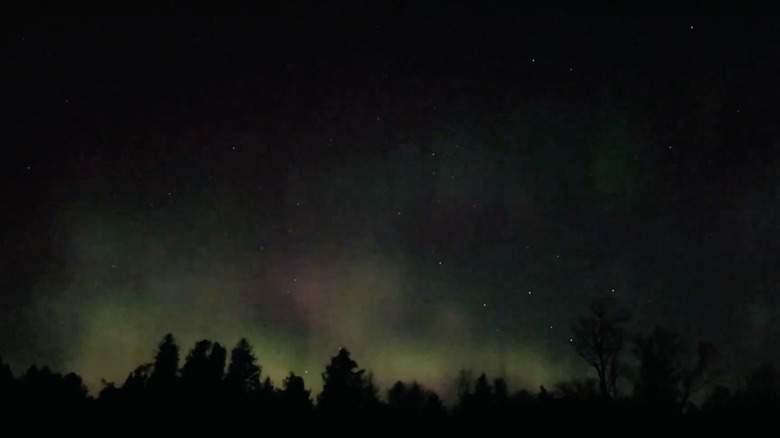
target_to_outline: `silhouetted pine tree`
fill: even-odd
[[[192,350],[188,353],[181,371],[182,382],[185,386],[198,388],[203,386],[205,382],[209,377],[209,368],[208,355],[212,342],[204,339],[196,343]]]
[[[156,353],[150,378],[149,377],[148,387],[154,398],[168,398],[172,397],[177,389],[177,374],[179,366],[179,349],[172,334],[168,333],[163,338]]]
[[[216,342],[212,345],[208,360],[208,372],[209,374],[208,381],[217,383],[222,381],[225,375],[226,361],[227,353],[225,348],[220,343]]]
[[[680,385],[683,374],[683,357],[684,347],[678,335],[660,326],[656,326],[649,336],[637,335],[634,340],[634,354],[639,363],[639,370],[634,388],[634,396],[643,403],[651,406],[655,409],[668,410],[674,410],[679,407],[680,395]]]
[[[231,358],[227,373],[225,377],[225,384],[230,397],[247,395],[257,393],[261,387],[260,382],[261,368],[256,362],[256,358],[252,351],[252,347],[246,338],[242,338],[231,351]]]
[[[297,413],[300,415],[310,415],[313,409],[313,403],[311,397],[311,391],[306,389],[304,379],[300,376],[295,375],[292,371],[283,381],[283,387],[279,394],[280,402],[284,410]]]
[[[339,416],[351,413],[356,413],[363,406],[364,398],[368,396],[370,390],[366,390],[369,385],[364,375],[365,370],[359,369],[356,362],[351,359],[349,351],[345,348],[340,348],[338,354],[332,358],[330,363],[322,375],[323,381],[323,389],[318,397],[317,410],[332,416]]]
[[[436,417],[442,415],[444,411],[443,405],[439,397],[433,392],[425,389],[424,386],[415,381],[408,385],[398,380],[387,392],[388,405],[394,417],[398,419],[407,420]]]

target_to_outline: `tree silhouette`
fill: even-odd
[[[713,363],[720,358],[720,354],[710,342],[700,342],[697,349],[697,358],[694,366],[685,368],[681,379],[681,390],[682,394],[681,403],[684,409],[687,405],[691,397],[705,386],[711,384],[713,380],[712,373]]]
[[[219,342],[215,342],[211,347],[211,350],[208,359],[208,371],[209,375],[208,380],[216,383],[221,382],[225,375],[227,351]]]
[[[634,354],[639,363],[639,370],[634,388],[634,395],[641,401],[659,407],[667,408],[678,405],[681,396],[680,385],[684,374],[683,361],[684,346],[678,335],[660,326],[656,326],[649,336],[637,335],[634,340]]]
[[[129,374],[122,386],[123,392],[127,394],[140,395],[144,392],[148,384],[153,367],[152,363],[141,365]]]
[[[616,308],[616,301],[613,297],[607,296],[593,300],[589,305],[590,314],[579,318],[577,325],[572,328],[573,335],[572,344],[577,354],[596,370],[599,382],[599,391],[603,398],[610,399],[617,398],[617,380],[622,372],[620,358],[623,351],[626,332],[624,325],[631,318],[626,311]]]
[[[286,411],[291,412],[296,412],[304,415],[310,413],[313,409],[313,403],[311,397],[311,391],[306,389],[304,379],[292,372],[283,380],[283,387],[280,393],[280,401]]]
[[[108,406],[112,408],[117,408],[119,404],[121,404],[123,400],[123,396],[122,389],[117,387],[114,382],[108,382],[104,380],[101,380],[102,387],[98,395],[98,400],[101,404],[101,406]]]
[[[474,382],[471,371],[460,370],[455,383],[458,390],[458,400],[453,413],[457,416],[470,421],[488,418],[496,419],[504,413],[508,408],[510,401],[508,386],[503,377],[494,379],[492,385],[486,373],[482,372]]]
[[[183,390],[186,397],[192,403],[203,405],[207,404],[212,405],[219,397],[219,390],[224,373],[225,363],[225,349],[218,343],[213,343],[207,340],[201,340],[196,343],[193,349],[189,352],[181,371]]]
[[[179,362],[179,349],[172,334],[168,333],[163,338],[159,345],[155,358],[151,375],[149,379],[149,386],[150,390],[159,396],[165,395],[169,395],[175,390],[175,386],[177,382],[177,374]]]
[[[636,377],[634,389],[634,396],[643,402],[662,407],[676,406],[683,410],[695,408],[689,401],[692,396],[713,382],[713,364],[719,359],[719,354],[710,342],[700,342],[696,351],[696,357],[692,358],[680,336],[676,333],[657,325],[648,336],[635,336],[633,352],[639,363],[639,371]]]
[[[443,405],[437,394],[424,388],[424,386],[415,381],[408,385],[398,380],[387,392],[388,406],[394,413],[397,419],[409,420],[422,418],[427,419],[441,418],[445,412]]]
[[[225,383],[229,391],[234,394],[250,394],[257,393],[261,388],[260,380],[261,368],[256,362],[256,358],[253,353],[252,347],[246,338],[241,338],[231,352],[231,358],[227,373],[225,377]]]
[[[408,390],[403,382],[397,381],[387,392],[388,406],[400,413],[415,412],[419,404],[416,396],[422,391],[416,391],[418,392]],[[416,386],[416,382],[412,384]],[[419,387],[415,387],[415,389],[419,389]]]
[[[375,381],[373,372],[369,372],[364,374],[361,398],[361,409],[372,414],[378,414],[381,407],[381,403],[379,399],[379,389]]]
[[[211,341],[206,340],[202,340],[197,342],[192,350],[188,353],[181,371],[182,382],[189,386],[202,386],[209,376],[209,367],[208,354],[212,345]]]
[[[74,373],[70,373],[64,376],[53,372],[46,366],[39,368],[32,365],[21,378],[22,403],[26,405],[50,408],[54,407],[67,408],[73,408],[84,402],[87,398],[87,388],[83,383],[81,377]]]
[[[509,399],[509,392],[508,385],[505,379],[501,377],[494,378],[493,386],[493,390],[495,401],[498,405],[502,406],[507,404]]]
[[[468,414],[474,415],[480,418],[484,418],[490,415],[493,411],[493,389],[489,381],[487,376],[483,371],[475,382],[473,394],[467,399],[463,407]]]
[[[561,399],[582,402],[595,402],[601,394],[598,385],[598,380],[592,379],[585,379],[583,380],[576,380],[564,382],[560,382],[555,385],[555,395]]]
[[[461,406],[465,400],[471,395],[473,384],[473,374],[471,370],[461,369],[458,373],[455,381],[455,385],[457,392],[458,402]]]
[[[656,327],[647,335],[633,337],[632,350],[638,362],[633,389],[637,404],[627,401],[606,403],[597,379],[576,380],[556,384],[550,393],[542,385],[537,395],[524,390],[511,395],[503,377],[490,380],[484,372],[475,378],[470,371],[461,370],[455,380],[459,398],[451,417],[438,396],[418,382],[397,382],[386,391],[388,404],[380,402],[372,374],[359,368],[345,347],[332,357],[323,374],[323,389],[316,407],[302,377],[289,373],[278,390],[269,377],[260,378],[261,369],[247,340],[242,338],[231,351],[231,361],[225,374],[226,351],[220,344],[205,340],[198,341],[189,352],[180,371],[176,370],[179,352],[172,335],[166,335],[160,343],[153,363],[142,365],[130,373],[121,387],[105,382],[97,400],[91,400],[80,377],[73,373],[61,375],[45,367],[32,366],[16,380],[7,364],[0,360],[0,399],[13,405],[12,409],[37,415],[74,408],[110,425],[125,421],[145,427],[188,415],[199,420],[182,424],[185,434],[202,432],[204,421],[225,422],[261,413],[267,418],[298,421],[301,426],[312,424],[341,427],[379,421],[388,426],[399,424],[398,434],[417,424],[447,431],[446,426],[461,427],[500,428],[524,419],[546,421],[562,418],[595,418],[605,414],[648,419],[643,415],[648,412],[660,421],[685,418],[695,424],[724,419],[740,419],[747,415],[751,420],[774,418],[780,398],[780,372],[770,365],[759,366],[746,376],[746,389],[733,393],[724,386],[714,387],[700,409],[686,401],[712,379],[711,366],[719,356],[711,344],[701,341],[695,353],[687,351],[679,335],[661,327]]]
[[[317,409],[323,412],[338,416],[343,414],[356,412],[364,406],[364,401],[370,401],[373,384],[364,376],[365,370],[359,369],[356,362],[351,359],[349,351],[345,348],[340,348],[338,354],[332,358],[330,363],[322,375],[323,383],[323,390],[318,396]]]

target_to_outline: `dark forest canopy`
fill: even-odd
[[[649,334],[636,334],[630,340],[624,326],[629,317],[610,296],[595,301],[572,329],[574,352],[596,370],[597,378],[557,383],[550,388],[542,386],[536,391],[521,389],[512,390],[503,376],[491,377],[463,369],[453,380],[458,396],[452,406],[446,406],[436,392],[415,381],[400,381],[383,391],[375,385],[371,372],[361,368],[349,350],[343,347],[332,357],[321,375],[324,390],[314,397],[303,377],[291,372],[278,387],[263,372],[255,351],[247,339],[241,338],[229,351],[219,343],[208,340],[197,341],[182,360],[173,334],[164,335],[155,352],[152,362],[138,366],[122,383],[106,382],[97,396],[90,396],[80,377],[73,373],[62,375],[44,367],[33,366],[23,373],[15,376],[9,366],[0,360],[0,399],[14,411],[97,412],[103,420],[117,419],[124,415],[142,416],[139,421],[176,421],[163,412],[186,412],[224,420],[235,415],[266,415],[270,418],[296,418],[302,428],[315,424],[336,425],[356,419],[387,422],[395,426],[412,421],[432,427],[446,428],[457,425],[477,425],[486,422],[493,426],[512,423],[518,415],[529,420],[560,417],[578,418],[619,413],[627,418],[683,421],[704,426],[743,418],[768,419],[765,414],[780,407],[780,370],[770,365],[760,365],[747,375],[741,387],[731,388],[718,384],[717,367],[718,353],[711,344],[702,341],[696,351],[689,351],[679,335],[657,325]],[[143,417],[139,407],[151,408],[147,417]],[[691,402],[695,395],[701,395],[695,404]]]

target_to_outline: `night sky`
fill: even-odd
[[[780,361],[780,118],[780,29],[775,21],[689,17],[606,18],[501,14],[394,13],[269,15],[243,18],[28,18],[7,30],[0,51],[1,182],[0,191],[0,353],[18,374],[34,363],[81,374],[92,391],[100,390],[100,379],[121,382],[136,366],[150,361],[163,334],[173,332],[184,354],[202,337],[231,346],[243,335],[252,343],[264,373],[278,383],[292,369],[318,392],[325,364],[341,345],[386,388],[394,381],[417,379],[446,396],[459,368],[506,376],[514,389],[587,376],[589,370],[570,346],[571,327],[593,297],[611,294],[634,313],[630,328],[640,333],[659,323],[680,333],[689,344],[708,339],[720,350],[727,376],[738,376],[763,361]]]

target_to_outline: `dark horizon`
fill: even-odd
[[[723,354],[724,381],[736,386],[756,365],[780,363],[780,208],[780,144],[774,106],[780,100],[777,25],[766,20],[701,16],[593,17],[561,14],[448,16],[445,9],[394,14],[254,15],[243,17],[26,17],[10,27],[0,51],[3,169],[0,276],[0,355],[17,373],[36,363],[81,375],[94,394],[102,379],[119,382],[148,358],[161,335],[171,332],[185,349],[202,338],[231,343],[246,335],[268,374],[278,383],[289,371],[316,376],[338,347],[349,346],[363,367],[374,371],[383,389],[397,380],[418,380],[443,395],[460,368],[505,377],[513,386],[531,388],[594,375],[570,348],[571,328],[593,298],[609,294],[634,313],[628,329],[645,334],[657,323],[681,335],[692,352],[699,341],[709,341]]]

